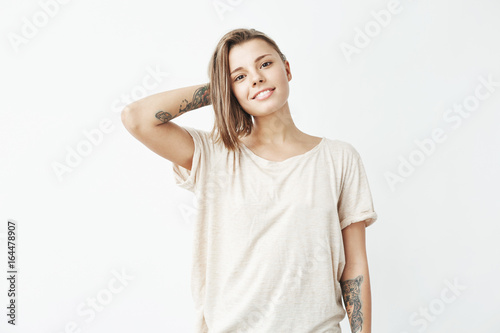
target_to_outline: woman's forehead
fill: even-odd
[[[277,53],[275,49],[265,41],[258,39],[254,39],[240,44],[236,45],[232,47],[229,53],[229,62],[231,65],[234,61],[234,66],[240,66],[241,63],[247,61],[252,61],[261,56],[265,54],[269,54],[272,56],[276,56]]]
[[[269,43],[264,40],[260,38],[255,38],[248,41],[234,45],[232,47],[229,54],[234,53],[239,51],[242,52],[247,52],[253,50],[258,50],[263,49],[270,50],[274,50],[274,49]]]

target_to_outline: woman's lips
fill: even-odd
[[[260,95],[258,95],[253,99],[258,100],[263,100],[269,98],[273,93],[275,89],[275,88],[271,89],[268,89],[270,90],[262,95],[262,94]]]

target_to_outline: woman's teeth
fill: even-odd
[[[256,96],[256,98],[261,97],[269,93],[270,92],[271,92],[270,88],[269,90],[264,91],[260,93]]]

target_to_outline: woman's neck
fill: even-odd
[[[282,145],[299,141],[303,141],[308,135],[300,131],[295,125],[291,116],[289,108],[285,107],[270,114],[265,116],[253,116],[253,126],[251,134],[245,137],[247,142],[252,142],[257,145],[265,145],[269,144],[276,145]]]

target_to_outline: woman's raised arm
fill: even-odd
[[[122,122],[127,130],[137,139],[157,154],[190,170],[194,151],[194,143],[192,137],[185,129],[170,121],[186,112],[211,104],[209,89],[209,83],[185,87],[159,93],[143,98],[126,106],[122,112],[121,117]]]
[[[206,84],[184,87],[155,94],[145,97],[130,104],[125,107],[122,113],[122,121],[127,128],[134,129],[138,127],[161,125],[189,111],[211,104],[209,93],[209,86],[207,82]]]

